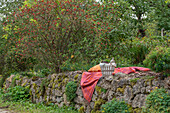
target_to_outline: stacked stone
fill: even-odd
[[[107,77],[102,77],[99,81],[95,88],[92,98],[91,102],[89,103],[84,99],[80,84],[82,73],[81,71],[73,71],[75,72],[70,72],[55,74],[49,75],[49,76],[45,78],[33,77],[29,79],[28,77],[21,77],[21,79],[20,80],[16,80],[16,85],[20,85],[26,87],[30,89],[31,98],[32,102],[38,103],[41,102],[48,104],[52,103],[58,105],[60,108],[64,105],[70,106],[70,102],[67,101],[65,92],[65,88],[68,82],[72,81],[76,81],[78,86],[77,89],[76,94],[78,95],[74,99],[75,106],[79,111],[88,113],[92,112],[96,112],[100,110],[101,105],[107,102],[113,100],[111,99],[116,98],[120,100],[123,100],[133,107],[133,109],[137,109],[140,108],[145,105],[145,100],[147,96],[150,92],[156,88],[165,87],[170,94],[170,77],[163,79],[158,76],[161,76],[160,73],[150,72],[143,72],[128,74],[128,75],[121,73],[117,73],[116,75]],[[11,82],[7,80],[6,79],[6,83],[5,87],[10,86]]]

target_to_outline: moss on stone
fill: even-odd
[[[43,79],[41,83],[40,88],[41,92],[44,92],[44,87],[47,87],[48,86],[50,82],[49,79]]]
[[[52,85],[52,89],[55,89],[55,84],[56,86],[55,81]]]
[[[39,79],[39,77],[37,76],[33,76],[32,79],[32,81],[35,81]]]
[[[97,110],[96,112],[94,109],[90,112],[93,113],[101,113],[101,111]]]
[[[16,86],[16,80],[20,80],[20,76],[21,75],[15,75],[12,79],[12,81],[10,87],[12,87]],[[21,82],[22,81],[20,81],[20,82]]]
[[[58,81],[58,83],[62,81],[62,78],[59,78]]]
[[[151,76],[147,75],[147,76],[142,77],[142,79],[152,80],[156,77],[155,76]]]
[[[41,94],[39,93],[35,96],[39,99]]]
[[[102,112],[98,110],[94,113],[100,113]]]
[[[12,87],[16,86],[16,79],[14,78],[13,77],[10,87]]]
[[[58,82],[58,80],[55,80],[54,83],[57,84]]]
[[[95,89],[100,96],[101,93],[101,87],[97,86],[95,86]]]
[[[74,76],[74,79],[77,80],[79,75],[80,74],[78,74]]]
[[[29,85],[24,88],[29,89],[30,89],[30,85]]]
[[[85,111],[83,110],[85,110],[83,106],[82,105],[78,111],[80,113],[84,113]]]
[[[63,73],[61,76],[62,80],[63,79],[67,77],[66,74]]]
[[[64,78],[62,82],[65,87],[68,82],[70,80],[68,78]]]
[[[28,82],[28,80],[27,80],[21,85],[24,87],[25,87]]]
[[[59,89],[62,85],[62,83],[58,83],[58,87]]]
[[[29,94],[32,95],[32,91],[30,89]]]
[[[101,88],[101,92],[102,92],[106,93],[107,91],[107,89]]]
[[[39,91],[36,86],[35,93],[38,94],[39,92]]]
[[[133,113],[141,113],[142,112],[142,108],[135,108],[137,109],[133,109]]]
[[[50,106],[52,102],[50,101],[49,101],[45,103],[46,106]]]
[[[32,83],[34,89],[36,86],[36,84],[34,83]]]
[[[95,101],[94,108],[95,111],[99,110],[102,104],[104,104],[106,101],[102,99],[97,99],[99,100]]]
[[[145,84],[146,86],[149,81],[149,86],[152,86],[152,79],[147,79],[146,81],[145,79]]]
[[[45,102],[47,102],[47,95],[45,95],[44,98]]]
[[[131,113],[133,113],[133,109],[132,105],[128,104],[127,103],[128,107],[128,111]]]
[[[149,81],[149,86],[152,86],[152,80],[154,80],[155,76],[150,76],[148,75],[144,77],[143,78],[141,78],[145,80],[145,84],[146,86]]]
[[[53,80],[50,80],[49,84],[52,84],[53,82]]]
[[[126,85],[124,85],[123,88],[117,88],[117,92],[122,92],[120,93],[124,94],[124,91],[126,87]]]
[[[131,84],[132,83],[136,83],[138,79],[139,80],[141,78],[133,78],[135,79],[130,79]]]

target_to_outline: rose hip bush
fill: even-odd
[[[10,26],[9,32],[7,32],[9,40],[8,42],[12,44],[12,48],[15,48],[15,52],[14,56],[21,59],[16,60],[21,63],[24,62],[23,59],[34,58],[39,61],[39,63],[45,64],[49,67],[53,68],[55,71],[59,72],[61,71],[60,66],[69,59],[71,59],[71,62],[74,62],[82,60],[89,62],[94,59],[104,56],[108,54],[107,51],[114,51],[115,47],[108,36],[114,29],[117,29],[120,24],[120,17],[122,14],[118,9],[119,5],[112,2],[107,2],[103,5],[97,2],[91,0],[87,1],[72,0],[64,1],[52,0],[48,1],[40,0],[41,1],[35,0],[33,4],[25,2],[23,7],[21,7],[10,16],[6,18],[7,25],[4,24],[4,29],[7,30],[6,25]]]

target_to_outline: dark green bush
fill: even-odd
[[[128,38],[125,42],[124,41],[122,45],[124,48],[124,50],[122,50],[124,58],[125,57],[131,59],[131,63],[134,64],[142,63],[142,62],[145,58],[145,57],[149,52],[152,47],[153,45],[154,47],[153,41],[150,40],[152,39],[145,37],[141,38],[141,39],[133,37],[130,41]]]
[[[143,61],[144,65],[149,67],[158,72],[158,71],[162,71],[169,72],[170,66],[170,48],[168,47],[164,47],[158,46],[152,50],[147,56],[145,60]]]
[[[132,37],[132,38],[128,39],[130,38],[127,39],[121,43],[120,44],[118,48],[115,52],[118,52],[119,51],[118,55],[115,55],[115,59],[116,61],[116,56],[120,55],[121,56],[117,58],[125,58],[127,59],[124,59],[120,60],[122,62],[119,62],[119,59],[117,61],[117,63],[122,63],[123,63],[123,64],[127,62],[128,64],[130,63],[134,65],[135,64],[140,64],[138,63],[142,64],[144,59],[145,59],[147,54],[154,48],[157,46],[166,46],[167,48],[168,44],[168,38],[149,37],[145,37],[141,38]]]
[[[113,101],[107,102],[107,103],[102,105],[102,110],[101,108],[102,113],[130,113],[128,105],[123,101],[120,101],[116,99],[111,100]]]
[[[66,86],[66,90],[65,91],[67,98],[68,101],[72,101],[76,96],[77,85],[78,84],[72,81],[70,83],[69,81],[67,85]]]
[[[3,91],[0,87],[0,94],[4,93],[3,92]]]
[[[82,59],[74,62],[69,59],[63,63],[60,67],[62,71],[71,71],[82,70],[86,70],[87,71],[88,70],[95,65],[97,65],[97,63],[93,61],[94,62],[87,63],[87,61],[83,61]],[[98,62],[99,64],[99,61]]]
[[[21,71],[25,71],[33,68],[34,65],[38,63],[38,60],[34,57],[26,57],[22,54],[17,54],[19,53],[15,52],[16,49],[14,48],[10,50],[9,50],[6,56],[5,57],[5,65],[7,69],[8,67],[8,70],[13,70],[15,72]]]
[[[157,89],[157,88],[147,96],[146,101],[146,105],[144,106],[146,106],[143,110],[144,113],[170,113],[170,96],[166,90],[162,88],[161,89]]]
[[[48,76],[50,73],[51,72],[50,69],[45,68],[41,70],[41,74],[45,76]]]
[[[11,87],[7,89],[7,91],[3,94],[3,98],[4,100],[13,101],[25,100],[29,99],[30,96],[29,91],[29,90],[24,87],[20,86],[14,86],[16,87]]]

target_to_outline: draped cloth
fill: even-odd
[[[134,73],[138,73],[135,71],[150,71],[150,69],[149,68],[139,67],[123,67],[121,68],[115,68],[114,72],[112,73],[113,75],[120,72],[123,73],[127,74]]]
[[[89,102],[90,102],[94,91],[96,85],[98,81],[102,76],[102,72],[83,72],[81,80],[81,87],[83,94],[84,98]],[[114,72],[112,74],[114,75],[115,73],[119,73],[119,72],[127,74],[134,73],[136,73],[136,71],[147,71],[151,70],[149,68],[137,67],[125,67],[121,68],[115,68]]]
[[[94,91],[96,85],[98,81],[102,76],[102,72],[83,72],[81,80],[81,86],[84,98],[89,102],[90,102]]]

